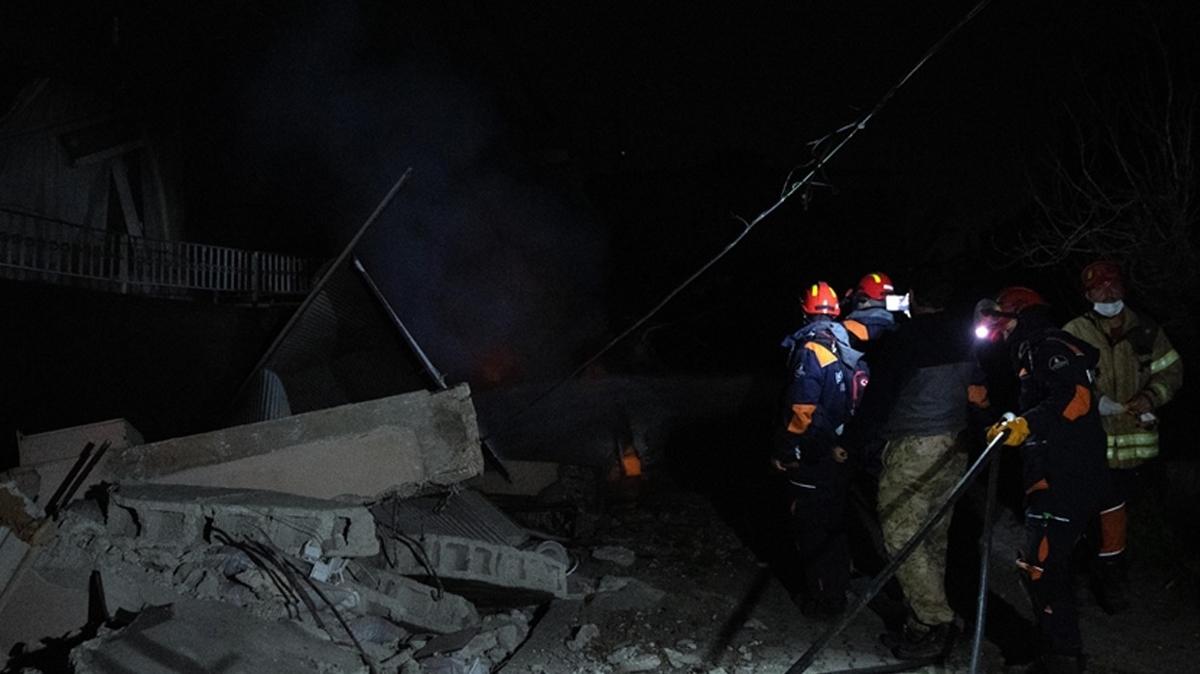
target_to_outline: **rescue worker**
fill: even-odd
[[[1063,329],[1099,350],[1099,364],[1096,388],[1101,395],[1099,409],[1107,439],[1107,454],[1111,487],[1100,513],[1100,548],[1096,575],[1098,595],[1102,608],[1111,614],[1129,608],[1124,586],[1126,533],[1126,504],[1135,493],[1143,465],[1158,456],[1158,436],[1154,411],[1172,399],[1183,383],[1183,363],[1162,329],[1147,317],[1134,312],[1124,305],[1125,289],[1119,266],[1112,261],[1097,261],[1084,268],[1081,277],[1084,294],[1093,309],[1067,323]]]
[[[1087,343],[1053,326],[1047,305],[1039,294],[1027,288],[1014,287],[1003,290],[994,301],[980,306],[990,338],[1004,340],[1009,349],[1011,365],[1020,382],[1019,407],[1021,416],[992,425],[986,434],[989,442],[1007,430],[1004,445],[1021,447],[1025,511],[1026,543],[1017,563],[1032,597],[1040,633],[1039,649],[1043,668],[1051,674],[1079,672],[1082,649],[1078,617],[1069,570],[1069,557],[1091,518],[1098,512],[1108,477],[1105,456],[1105,437],[1092,384],[1099,353]]]
[[[894,285],[890,277],[880,271],[863,275],[850,295],[851,310],[843,320],[843,325],[851,336],[853,345],[862,351],[864,344],[878,339],[896,327],[895,315],[887,309],[887,296],[894,294]]]
[[[872,445],[876,435],[886,440],[878,488],[878,514],[888,555],[895,555],[920,529],[967,469],[967,452],[959,437],[968,426],[970,410],[989,405],[983,374],[975,357],[968,321],[948,315],[944,310],[953,293],[949,282],[934,273],[917,276],[910,297],[911,320],[899,326],[872,355],[872,379],[858,411],[843,437],[851,452]],[[947,600],[944,583],[950,518],[944,516],[896,573],[908,607],[906,622],[898,638],[886,634],[885,641],[900,659],[923,659],[946,655],[956,633],[955,614]]]
[[[803,298],[804,326],[783,340],[782,346],[787,349],[790,380],[772,454],[772,467],[786,475],[789,495],[789,522],[800,563],[805,595],[801,608],[808,616],[833,619],[845,609],[849,572],[845,519],[848,470],[844,463],[847,456],[838,439],[850,411],[849,373],[860,354],[849,346],[849,338],[843,327],[834,320],[841,312],[837,296],[827,283],[819,281],[806,290]]]

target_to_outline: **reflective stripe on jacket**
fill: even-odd
[[[1090,311],[1070,321],[1063,329],[1095,347],[1100,353],[1096,384],[1097,391],[1118,403],[1125,403],[1140,393],[1146,394],[1156,409],[1171,400],[1182,385],[1183,362],[1162,329],[1126,308],[1122,333],[1116,341],[1110,338],[1103,319]],[[1108,464],[1114,468],[1132,468],[1158,455],[1158,432],[1144,427],[1131,414],[1118,414],[1103,417],[1103,424],[1108,437]]]

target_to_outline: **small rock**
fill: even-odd
[[[651,671],[659,668],[662,664],[662,659],[656,654],[649,653],[638,655],[624,662],[618,667],[618,671],[623,672],[640,672]]]
[[[592,557],[598,560],[607,561],[626,567],[630,566],[636,561],[636,554],[631,550],[622,546],[601,546],[592,550]]]
[[[581,626],[576,630],[572,638],[568,640],[566,645],[571,651],[576,652],[580,651],[587,646],[590,641],[599,636],[600,632],[599,628],[594,624],[589,623]]]
[[[669,648],[664,648],[663,651],[667,657],[668,661],[673,668],[691,667],[696,666],[701,664],[701,658],[697,654],[691,653],[685,653]]]
[[[608,655],[606,659],[608,663],[619,666],[632,659],[637,657],[639,653],[637,646],[621,646]]]
[[[503,649],[508,653],[514,652],[521,642],[522,638],[521,632],[516,625],[506,625],[497,629],[495,633],[499,647]]]
[[[697,650],[698,647],[696,641],[689,639],[681,639],[676,642],[676,647],[680,649],[693,650]]]
[[[717,667],[709,670],[707,674],[728,674],[727,670],[723,667]]]
[[[767,626],[762,621],[758,619],[753,618],[746,621],[744,625],[745,628],[762,631],[767,631]]]

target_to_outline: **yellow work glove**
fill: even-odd
[[[1015,418],[997,423],[987,429],[986,437],[989,444],[999,435],[1007,430],[1008,434],[1002,444],[1013,447],[1021,445],[1028,437],[1030,434],[1028,423],[1024,417],[1015,417]]]

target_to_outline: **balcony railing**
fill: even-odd
[[[308,292],[314,267],[311,261],[292,256],[194,243],[150,239],[83,227],[13,210],[0,209],[0,278],[86,286],[116,292],[174,296],[190,296],[204,292],[255,299],[276,296],[302,296]]]

